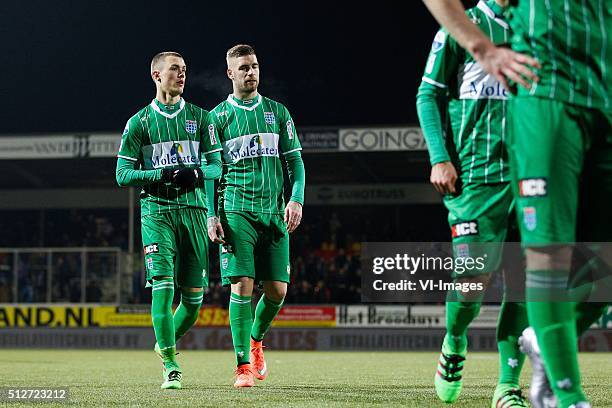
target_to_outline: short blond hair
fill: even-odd
[[[180,53],[176,52],[169,51],[165,52],[161,52],[157,54],[152,58],[151,63],[151,72],[158,70],[160,64],[164,61],[166,57],[171,56],[180,57],[178,58],[184,59]]]

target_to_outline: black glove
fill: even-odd
[[[162,169],[162,174],[160,182],[164,183],[173,182],[173,174],[175,170],[167,169]]]
[[[173,175],[172,181],[177,185],[184,188],[189,188],[193,187],[199,178],[199,174],[196,169],[192,168],[182,168],[175,171]]]

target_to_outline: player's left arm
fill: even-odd
[[[302,209],[304,201],[305,177],[305,169],[301,155],[301,147],[296,129],[292,118],[287,109],[283,105],[277,104],[280,129],[279,134],[279,141],[280,149],[287,163],[287,167],[290,183],[292,187],[291,197],[285,208],[284,218],[287,225],[288,232],[291,233],[299,226],[302,218]]]

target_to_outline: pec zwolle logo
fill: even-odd
[[[474,221],[469,221],[457,223],[452,225],[451,229],[452,233],[452,238],[456,238],[465,236],[469,236],[478,235],[478,223],[475,219]]]
[[[264,115],[265,123],[271,125],[275,124],[275,116],[273,112],[264,112]]]
[[[191,134],[195,134],[197,130],[197,122],[194,120],[186,120],[185,124],[185,128],[187,132]]]

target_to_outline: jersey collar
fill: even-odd
[[[183,109],[185,105],[185,99],[181,98],[178,109],[177,109],[172,113],[167,113],[161,110],[157,103],[156,99],[153,99],[151,103],[152,108],[158,113],[165,117],[171,119],[177,116]]]
[[[492,19],[501,26],[505,29],[509,29],[508,23],[502,19],[502,16],[497,15],[495,11],[491,7],[488,3],[492,3],[492,1],[488,2],[481,0],[477,3],[477,8],[481,10],[488,18]],[[497,4],[493,5],[501,10],[501,7],[500,8]]]
[[[233,96],[233,94],[229,94],[227,100],[229,103],[238,108],[250,111],[254,110],[261,102],[262,98],[261,94],[258,94],[256,98],[247,101],[243,101],[238,99]]]

